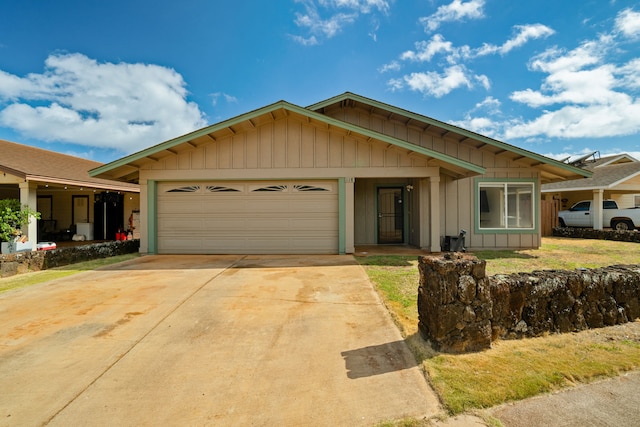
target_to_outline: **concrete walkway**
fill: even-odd
[[[498,419],[507,427],[527,427],[532,425],[533,419],[536,425],[571,427],[576,426],[594,426],[607,427],[630,426],[640,426],[640,372],[636,371],[622,374],[616,377],[589,384],[583,384],[551,394],[547,394],[508,404],[498,406],[487,411],[492,416]]]
[[[280,256],[148,256],[104,269],[0,294],[0,426],[27,425],[153,426],[158,425],[354,425],[371,426],[382,421],[407,417],[432,417],[441,412],[435,395],[428,385],[360,266],[349,256],[284,257]]]

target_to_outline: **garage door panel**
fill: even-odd
[[[265,182],[239,181],[229,182],[159,183],[158,188],[158,249],[160,253],[335,253],[338,249],[338,198],[336,181],[277,181]]]
[[[308,230],[313,229],[317,231],[335,231],[337,227],[337,222],[330,219],[316,219],[312,220],[306,219],[292,219],[290,222],[290,227],[295,229],[302,230]]]
[[[189,214],[195,211],[202,211],[202,206],[195,201],[190,201],[190,203],[181,202],[170,201],[172,202],[162,202],[163,210],[163,214],[167,215],[172,214]]]
[[[238,212],[250,212],[254,209],[250,205],[249,201],[234,199],[224,200],[216,201],[210,200],[202,202],[200,209],[200,212],[207,213],[230,213],[234,214]]]

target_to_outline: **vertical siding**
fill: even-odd
[[[283,120],[278,120],[273,123],[273,140],[271,141],[272,147],[272,163],[269,167],[284,168],[287,166],[287,150],[288,146],[287,135],[287,122]]]
[[[232,158],[232,152],[233,144],[232,146],[233,138],[224,138],[217,142],[217,162],[216,169],[227,169],[231,168],[233,159]]]
[[[342,148],[343,140],[342,136],[331,132],[329,142],[329,166],[334,168],[342,166]]]
[[[257,124],[255,128],[246,128],[232,135],[217,136],[217,140],[208,142],[197,148],[149,165],[155,170],[224,169],[264,169],[267,177],[266,170],[276,168],[295,170],[299,168],[398,168],[427,165],[427,161],[419,155],[411,155],[405,150],[383,143],[357,138],[331,126],[296,119],[295,114]],[[415,126],[374,115],[364,110],[349,108],[339,108],[328,112],[330,116],[466,161],[483,166],[488,170],[484,177],[537,178],[537,172],[511,164],[506,156],[495,155],[487,151],[476,150],[453,139],[434,134]],[[467,230],[467,247],[499,248],[508,247],[537,247],[540,237],[534,234],[474,234],[474,178],[456,180],[442,175],[440,183],[440,229],[432,231],[440,235],[457,235],[461,228]],[[376,182],[387,182],[383,180],[366,180],[356,179],[356,229],[355,244],[374,244],[376,239]],[[419,218],[412,218],[410,226],[413,230],[411,240],[422,224],[414,222]]]
[[[343,166],[351,168],[357,166],[357,150],[358,142],[353,138],[345,138],[344,142],[343,153]]]
[[[174,156],[169,156],[156,163],[151,163],[146,167],[155,170],[181,170],[206,169],[214,170],[239,169],[275,169],[320,168],[363,168],[378,167],[382,168],[423,167],[427,165],[426,160],[418,155],[411,156],[408,151],[385,143],[359,138],[337,130],[304,122],[288,117],[259,125],[254,128],[243,130],[231,135],[219,136],[195,149],[182,152]],[[408,137],[409,131],[401,132],[396,124],[386,127],[394,133],[403,133]]]
[[[287,154],[287,168],[299,168],[301,164],[301,145],[302,141],[301,136],[301,130],[302,126],[301,123],[296,123],[294,122],[289,124],[287,131],[287,144],[286,148]]]
[[[315,150],[315,162],[314,167],[319,168],[324,168],[328,167],[329,163],[329,132],[322,129],[316,129]]]
[[[300,153],[301,159],[300,166],[304,168],[309,168],[314,167],[315,163],[317,160],[316,154],[317,150],[317,144],[316,129],[312,127],[308,126],[301,126],[301,142]]]
[[[269,124],[260,127],[258,131],[258,139],[259,157],[258,168],[267,168],[271,167],[272,163],[273,134],[273,126]]]
[[[242,133],[233,137],[231,141],[231,167],[237,169],[242,168],[246,168],[246,133]]]
[[[177,157],[177,168],[182,170],[187,169],[192,169],[191,158],[191,154],[192,154],[189,150],[189,152],[179,154]]]
[[[245,135],[245,149],[244,153],[245,159],[245,167],[250,169],[254,169],[258,167],[258,141],[257,132],[247,132]]]

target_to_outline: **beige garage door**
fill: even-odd
[[[234,181],[230,182],[175,182],[159,183],[157,193],[158,235],[158,252],[162,254],[227,254],[240,253],[253,254],[338,253],[338,194],[337,181]]]

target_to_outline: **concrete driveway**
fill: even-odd
[[[0,425],[137,425],[373,425],[382,421],[410,416],[431,417],[441,412],[436,399],[363,271],[350,256],[147,256],[103,269],[0,294]]]

